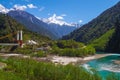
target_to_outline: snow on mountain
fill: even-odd
[[[8,14],[7,12],[7,14],[16,20],[20,23],[24,25],[25,27],[31,31],[36,32],[42,35],[50,37],[52,39],[56,39],[57,38],[51,31],[47,29],[46,25],[47,24],[42,21],[38,19],[33,15],[27,12],[20,10],[12,10],[11,12],[10,10]]]
[[[75,26],[75,25],[68,23],[64,21],[64,16],[65,16],[67,15],[56,16],[58,15],[54,14],[52,16],[46,19],[47,18],[43,18],[42,21],[49,24],[53,23],[56,24],[63,26],[64,25],[71,26]]]
[[[9,12],[9,9],[5,8],[4,6],[0,4],[0,11],[1,13],[5,13],[5,14]]]
[[[35,17],[47,24],[47,26],[46,26],[48,30],[49,30],[54,34],[60,38],[63,36],[64,36],[70,33],[76,29],[80,27],[81,27],[81,25],[77,23],[66,23],[68,22],[64,21],[64,17],[67,16],[65,14],[58,16],[55,14],[54,13],[51,17],[47,18],[42,18],[44,19],[37,17]]]
[[[65,35],[69,34],[70,33],[74,30],[80,27],[80,25],[75,23],[67,23],[64,19],[64,17],[67,15],[63,14],[58,16],[59,15],[54,14],[50,17],[48,18],[44,18],[42,19],[31,14],[25,11],[24,10],[29,7],[25,6],[25,5],[20,6],[22,5],[14,5],[14,7],[9,9],[5,8],[1,3],[0,5],[0,12],[3,13],[7,14],[18,21],[19,22],[25,25],[27,29],[28,29],[35,32],[39,33],[43,35],[48,36],[53,39],[58,39]]]

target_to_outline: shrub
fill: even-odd
[[[48,55],[43,51],[37,51],[39,52],[34,52],[34,53],[30,55],[33,57],[46,57]]]
[[[7,66],[11,66],[11,69],[9,71],[5,71],[5,70],[0,71],[1,72],[0,77],[3,76],[1,80],[9,80],[7,79],[12,80],[101,80],[101,78],[97,75],[91,74],[87,72],[81,67],[73,65],[70,64],[65,66],[61,65],[56,65],[51,63],[47,63],[39,62],[33,60],[27,59],[14,58],[10,58],[5,61],[3,62],[5,62],[9,65]]]

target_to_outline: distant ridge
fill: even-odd
[[[28,29],[34,32],[36,32],[42,35],[47,36],[53,39],[57,38],[56,37],[53,33],[52,35],[52,31],[51,33],[46,27],[45,29],[46,24],[43,22],[39,20],[35,17],[27,12],[19,10],[15,10],[11,11],[7,14],[9,15],[16,20],[22,24]]]
[[[29,40],[33,39],[31,40],[42,41],[40,42],[44,41],[43,42],[46,40],[49,40],[49,38],[44,36],[39,35],[34,32],[32,32],[27,29],[26,28],[25,26],[21,24],[11,17],[9,15],[0,13],[0,37],[6,36],[7,35],[15,33],[19,30],[23,30],[23,41]],[[16,39],[16,35],[11,35],[11,36],[1,39],[0,38],[0,43],[10,43],[8,42],[14,43],[14,42]]]
[[[65,24],[59,25],[61,24],[49,23],[42,21],[44,20],[39,19],[33,15],[25,11],[17,10],[13,10],[11,11],[7,14],[11,16],[11,17],[15,19],[22,24],[28,29],[34,32],[36,32],[40,34],[48,37],[52,39],[58,39],[62,37],[63,36],[68,34],[77,28],[76,25],[67,25],[67,23]]]

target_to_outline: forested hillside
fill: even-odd
[[[39,33],[41,35],[46,36],[52,39],[56,39],[55,33],[54,35],[48,28],[47,30],[47,26],[46,28],[47,24],[43,22],[38,19],[33,15],[27,12],[20,10],[13,10],[15,11],[11,11],[7,14],[10,16],[16,20],[16,21],[21,23],[22,24],[29,30],[33,32]]]
[[[17,22],[7,15],[3,14],[0,14],[0,37],[6,36],[6,35],[10,34],[11,35],[7,37],[2,39],[1,37],[0,41],[1,42],[14,42],[13,38],[14,40],[16,38],[15,34],[17,30],[21,30],[25,28],[20,24],[18,23]],[[9,38],[8,39],[8,37],[9,37]]]
[[[120,2],[118,3],[114,6],[108,9],[101,14],[99,16],[88,23],[84,25],[80,28],[74,31],[70,34],[66,36],[63,37],[63,39],[71,39],[82,42],[87,43],[88,43],[100,37],[108,31],[114,28],[115,26],[115,22],[118,17],[119,15],[120,17]]]
[[[107,52],[120,53],[120,21],[119,18],[116,22],[115,27],[115,31],[109,41],[107,45],[106,46],[106,50]]]
[[[50,41],[51,40],[47,37],[41,35],[34,32],[32,32],[25,28],[22,24],[18,23],[18,22],[7,15],[5,14],[0,14],[0,43],[16,43],[17,42],[16,37],[18,29],[19,30],[23,30],[23,43],[24,43],[29,40],[33,40],[39,43],[39,44]],[[13,46],[0,46],[0,50],[4,49],[4,52],[6,50],[7,51],[11,50]]]
[[[105,51],[106,46],[111,37],[114,32],[114,29],[112,29],[108,31],[100,37],[90,42],[90,44],[87,44],[92,46],[98,51]]]
[[[9,16],[4,14],[0,14],[0,37],[1,37],[5,36],[9,34],[9,36],[5,38],[1,39],[0,38],[0,42],[14,42],[15,40],[13,39],[16,39],[16,32],[19,30],[23,30],[23,38],[24,40],[28,40],[38,38],[35,40],[39,40],[37,41],[41,40],[39,41],[43,40],[41,41],[48,40],[50,39],[44,36],[39,35],[41,34],[37,35],[39,34],[32,32],[27,29],[21,24],[17,22],[17,21],[13,19]]]

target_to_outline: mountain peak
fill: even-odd
[[[65,20],[64,22],[64,16],[65,16],[67,15],[56,16],[58,15],[54,14],[52,16],[46,19],[47,18],[43,18],[42,21],[49,24],[54,23],[52,24],[57,24],[63,26],[63,25],[72,26],[76,26],[74,25],[73,25],[69,23],[68,24]]]
[[[77,28],[76,26],[70,27],[72,26],[67,26],[69,25],[65,22],[61,20],[62,18],[62,17],[54,15],[53,17],[55,18],[54,20],[53,18],[49,18],[48,20],[55,21],[55,20],[57,18],[59,20],[59,19],[62,21],[57,21],[56,20],[56,25],[53,21],[53,23],[47,23],[43,22],[43,21],[42,19],[31,14],[27,12],[19,10],[11,10],[13,11],[9,11],[8,15],[15,19],[22,24],[28,29],[34,32],[41,33],[39,34],[47,36],[53,39],[57,39],[62,37],[63,36],[68,34]],[[61,23],[61,25],[58,24]]]
[[[9,11],[10,10],[4,7],[4,6],[0,4],[0,12],[4,14],[8,13]]]
[[[120,5],[120,0],[119,2],[115,5]]]

